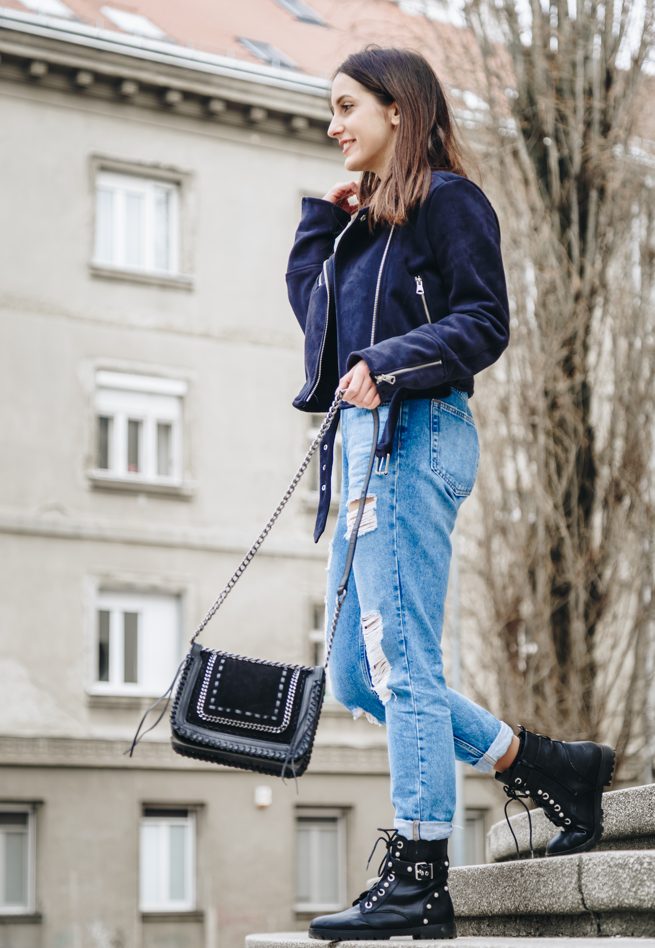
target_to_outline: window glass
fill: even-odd
[[[140,842],[140,897],[141,909],[146,911],[189,910],[194,907],[195,870],[194,861],[195,818],[193,812],[179,809],[174,815],[165,810],[159,812],[154,808],[144,808],[144,814],[141,821]]]
[[[96,631],[94,677],[91,687],[96,693],[147,695],[159,695],[167,687],[180,660],[181,641],[179,611],[179,597],[175,595],[102,590],[98,593],[96,607]]]
[[[182,468],[182,398],[186,391],[186,383],[176,380],[104,371],[98,371],[97,376],[96,397],[96,423],[95,467],[90,476],[99,479],[103,477],[124,478],[126,482],[165,482],[169,484],[180,484]]]
[[[24,811],[0,810],[0,910],[17,911],[29,909],[29,830],[30,814]]]
[[[308,906],[338,906],[343,900],[342,892],[344,872],[343,816],[298,816],[296,826],[296,907]]]
[[[96,179],[96,221],[94,259],[96,264],[152,273],[177,273],[179,268],[178,259],[179,184],[136,175],[100,169]]]

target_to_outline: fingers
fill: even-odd
[[[358,407],[370,409],[378,407],[381,403],[377,388],[370,375],[370,371],[366,362],[361,360],[339,381],[339,389],[345,389],[343,400]]]

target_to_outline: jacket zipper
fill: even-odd
[[[327,297],[326,314],[325,323],[319,356],[318,363],[318,372],[316,380],[311,392],[308,394],[307,399],[311,398],[314,394],[319,383],[321,375],[323,354],[327,335],[329,320],[330,296],[329,280],[327,274],[327,260],[324,260],[322,270],[324,277]]]
[[[370,347],[374,345],[374,340],[376,325],[379,295],[382,273],[392,235],[395,227],[395,223],[391,228],[384,251],[378,273],[374,301],[372,327],[370,343]]]
[[[430,323],[432,322],[428,307],[424,288],[422,278],[419,274],[415,276],[416,286],[416,294],[420,295],[423,305],[428,322]]]
[[[380,381],[384,381],[390,384],[394,384],[396,380],[396,376],[406,372],[418,370],[427,367],[437,365],[443,365],[442,360],[437,360],[421,364],[420,365],[401,368],[394,370],[390,373],[386,374],[380,374],[375,376],[376,382]]]

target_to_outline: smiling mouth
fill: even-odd
[[[351,140],[347,142],[342,146],[342,153],[345,154],[349,148],[354,142],[354,140]]]

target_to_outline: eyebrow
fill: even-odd
[[[338,97],[335,104],[337,105],[345,98],[354,98],[354,96],[353,95],[349,93],[345,93]],[[333,109],[331,102],[329,105],[331,113],[334,114],[334,107]]]

